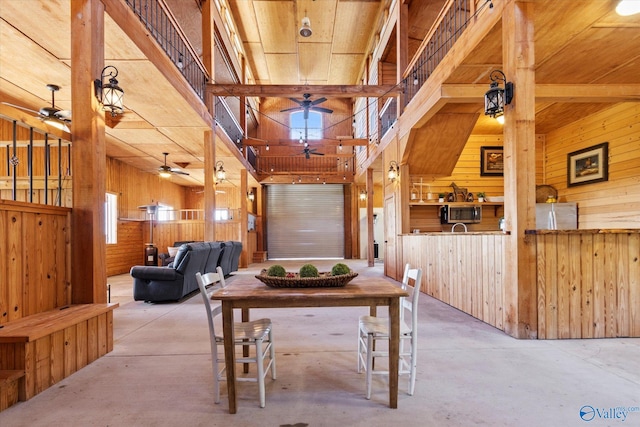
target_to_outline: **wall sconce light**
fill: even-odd
[[[493,118],[498,118],[504,115],[504,106],[511,103],[514,93],[514,86],[512,82],[507,82],[504,73],[499,70],[493,70],[490,74],[491,83],[490,84],[490,88],[485,94],[485,114]],[[499,82],[503,82],[504,88],[499,86]]]
[[[388,178],[390,182],[394,182],[399,176],[399,167],[396,161],[391,161],[388,173]]]
[[[365,189],[361,190],[360,195],[359,194],[360,201],[366,201],[367,197],[367,193]]]
[[[222,181],[226,179],[226,172],[223,167],[223,163],[222,161],[218,161],[215,165],[215,175],[216,179],[218,182]]]
[[[252,192],[248,192],[247,197],[250,202],[253,202],[255,199],[255,194]]]
[[[98,100],[103,106],[103,110],[111,113],[112,117],[113,117],[124,112],[123,103],[123,89],[119,87],[116,78],[118,71],[114,66],[106,66],[102,71],[101,78],[94,81],[95,95]],[[104,83],[105,77],[109,77],[109,83]]]

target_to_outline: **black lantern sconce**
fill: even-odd
[[[255,194],[254,195],[253,191],[247,193],[247,197],[250,202],[254,202],[255,198]]]
[[[114,66],[106,66],[102,71],[101,78],[94,81],[95,96],[102,105],[104,111],[110,112],[112,117],[113,117],[124,112],[123,99],[124,90],[119,87],[116,78],[118,71]],[[104,83],[106,77],[110,77],[108,83]]]
[[[507,82],[505,74],[499,70],[495,70],[490,73],[491,84],[490,82],[490,88],[485,94],[485,115],[495,118],[499,120],[504,114],[505,106],[511,103],[514,93],[514,86],[512,82]],[[499,86],[502,81],[503,87]]]
[[[367,199],[367,194],[366,190],[362,189],[359,195],[360,202],[361,201],[366,201]]]
[[[388,177],[389,181],[393,183],[399,176],[399,167],[396,161],[392,161],[391,160],[390,165],[388,172]]]
[[[226,179],[226,172],[223,167],[223,163],[222,161],[218,161],[215,165],[215,175],[217,182],[218,182],[222,181]]]

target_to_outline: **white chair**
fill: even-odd
[[[264,318],[246,322],[234,322],[234,329],[235,345],[244,348],[251,346],[255,347],[255,357],[236,357],[236,363],[257,363],[257,376],[249,378],[245,377],[236,378],[236,381],[251,381],[258,382],[261,409],[265,406],[265,388],[264,379],[270,368],[272,379],[276,379],[275,350],[273,343],[272,324],[271,319]],[[201,274],[196,272],[196,278],[207,312],[209,326],[215,393],[215,403],[220,403],[220,381],[226,380],[225,369],[224,349],[222,347],[218,356],[218,346],[224,347],[222,334],[216,334],[214,323],[214,318],[221,314],[222,309],[220,303],[212,308],[211,294],[217,291],[225,286],[224,276],[221,268],[218,266],[216,272]],[[264,364],[268,358],[268,364]],[[208,285],[213,285],[208,289]]]
[[[422,269],[412,269],[406,264],[401,287],[408,292],[411,296],[401,298],[400,307],[400,323],[399,374],[410,374],[408,394],[413,395],[415,386],[417,355],[417,325],[418,303],[422,273]],[[374,358],[379,357],[389,357],[388,345],[389,337],[389,319],[372,316],[361,316],[359,320],[358,361],[358,373],[366,371],[366,398],[371,399],[371,392],[372,374],[389,374],[388,370],[374,370]],[[376,341],[386,341],[386,346],[382,349],[376,351]],[[405,340],[410,346],[410,350],[405,350]],[[405,311],[410,312],[410,317],[405,317]]]

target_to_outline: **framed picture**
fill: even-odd
[[[574,186],[604,181],[608,181],[608,141],[594,146],[572,152],[567,155],[567,183],[569,187]]]
[[[503,147],[497,146],[484,146],[480,148],[481,161],[480,164],[481,169],[479,174],[482,176],[503,176],[504,172],[504,165],[503,161],[504,157],[503,151]]]

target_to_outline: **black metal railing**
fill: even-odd
[[[192,46],[188,43],[188,39],[171,13],[169,8],[163,0],[125,0],[127,5],[131,8],[179,70],[200,98],[204,101],[206,83],[209,79],[206,70]]]
[[[223,97],[217,97],[215,107],[215,115],[214,117],[216,122],[224,131],[231,141],[235,144],[239,151],[242,149],[243,133],[242,128]]]
[[[471,2],[476,0],[449,0],[449,6],[428,34],[425,40],[429,40],[423,46],[410,71],[405,77],[406,85],[405,98],[405,106],[410,102],[427,80],[436,67],[446,55],[461,35],[468,25],[470,18]]]
[[[386,133],[393,125],[397,120],[397,98],[388,98],[384,105],[380,114],[380,121],[381,137],[383,137]]]

